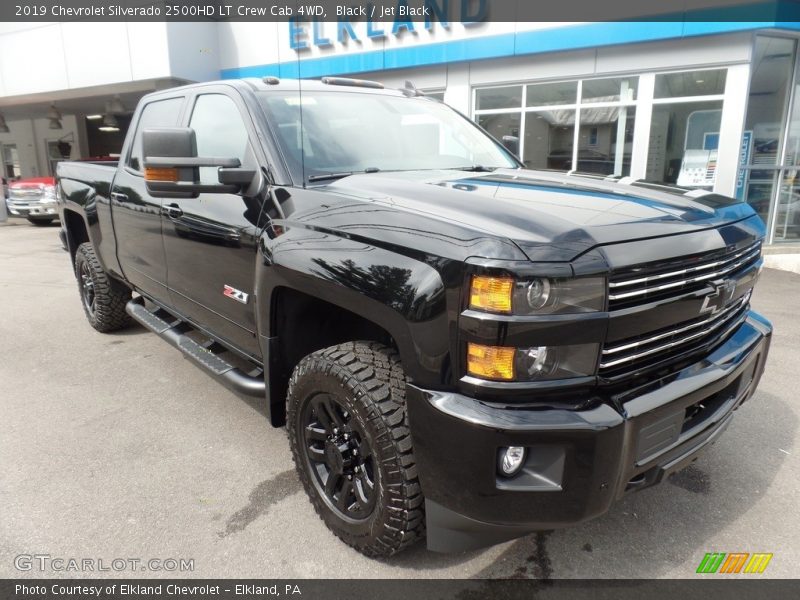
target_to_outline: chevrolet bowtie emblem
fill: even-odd
[[[732,298],[736,288],[736,282],[733,280],[725,280],[724,282],[711,284],[716,288],[714,292],[705,297],[703,304],[700,310],[700,314],[715,314],[727,306]]]

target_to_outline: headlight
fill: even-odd
[[[43,198],[47,200],[56,200],[56,188],[53,186],[48,186],[44,188],[43,194]]]
[[[469,375],[483,379],[502,381],[535,381],[576,378],[594,375],[598,356],[599,344],[586,344],[555,346],[544,346],[525,348],[497,347],[470,343],[467,346],[467,371]]]
[[[584,313],[604,310],[606,285],[604,277],[560,278],[541,278],[513,279],[509,277],[497,277],[478,275],[472,277],[470,293],[470,308],[496,313],[523,315]]]
[[[531,381],[574,378],[594,375],[598,354],[599,344],[581,344],[562,346],[545,346],[530,348],[517,349],[515,355],[515,368],[518,380]]]

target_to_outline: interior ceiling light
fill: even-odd
[[[47,118],[51,120],[51,121],[56,120],[60,121],[62,116],[54,104],[51,104],[50,108],[47,114]]]
[[[62,129],[62,125],[60,119],[52,118],[50,118],[49,129],[54,130],[60,130]]]
[[[114,114],[123,114],[127,112],[125,107],[120,98],[117,94],[109,104],[107,112]]]
[[[91,120],[98,120],[103,118],[103,115],[101,114],[94,114],[92,115],[88,115],[87,114],[86,119]]]
[[[98,129],[103,132],[117,132],[121,130],[117,127],[111,126],[102,126],[98,128]]]
[[[106,127],[118,127],[118,123],[114,115],[109,112],[103,118],[103,125]]]

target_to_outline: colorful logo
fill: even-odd
[[[763,573],[766,569],[773,556],[773,553],[727,553],[716,552],[712,553],[706,553],[695,572],[703,574],[737,574],[741,573],[752,574],[758,574]]]

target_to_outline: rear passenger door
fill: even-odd
[[[181,313],[219,338],[250,355],[260,358],[256,329],[254,289],[256,256],[259,222],[264,200],[261,194],[255,197],[226,193],[202,193],[195,199],[164,199],[164,238],[170,293],[173,305]],[[225,86],[210,86],[199,89],[191,99],[183,123],[194,130],[198,157],[238,158],[242,166],[258,172],[260,164],[267,164],[257,141],[254,126],[244,103],[232,88]],[[217,168],[199,168],[200,184],[219,184]]]
[[[149,128],[177,126],[182,119],[186,95],[177,95],[173,97],[155,98],[141,105],[134,119],[136,130],[127,146],[123,151],[110,195],[118,258],[123,274],[138,290],[152,298],[168,304],[169,296],[167,289],[167,267],[162,239],[162,199],[153,197],[148,194],[143,176],[142,131]]]

